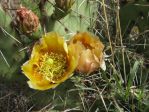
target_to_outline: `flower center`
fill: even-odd
[[[59,54],[51,52],[52,53],[47,53],[42,56],[39,61],[40,61],[38,69],[39,73],[43,75],[47,80],[52,81],[56,80],[61,77],[62,77],[62,76],[66,69],[66,56],[65,58],[63,54]]]

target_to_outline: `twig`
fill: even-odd
[[[112,60],[114,67],[115,65],[114,58],[114,54],[113,50],[112,43],[109,31],[109,25],[107,16],[105,4],[104,0],[102,0],[103,7],[103,11],[106,24],[106,29],[107,35],[109,42],[112,56]]]
[[[47,17],[47,13],[44,6],[45,6],[45,5],[47,1],[48,0],[40,0],[40,1],[38,5],[40,10],[41,16],[41,24],[43,28],[44,33],[46,33],[47,29],[46,31],[46,24],[45,24],[48,19]]]
[[[0,98],[0,100],[1,100],[13,94],[15,92],[12,92]]]
[[[116,27],[117,31],[117,35],[118,35],[120,39],[120,43],[122,47],[121,51],[122,53],[123,66],[124,72],[124,80],[126,84],[126,77],[127,79],[126,74],[125,62],[125,58],[124,54],[125,48],[123,47],[124,45],[123,46],[123,41],[121,33],[120,19],[119,11],[120,7],[119,4],[119,0],[117,0],[117,9],[116,13],[117,17],[116,15],[117,19],[116,17],[117,21],[117,29]]]

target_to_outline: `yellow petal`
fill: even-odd
[[[92,54],[91,50],[87,49],[88,50],[83,50],[80,56],[77,68],[78,71],[80,72],[89,74],[94,71],[98,69],[96,68],[99,68],[99,63],[100,62],[96,61],[94,54]]]
[[[54,32],[49,32],[51,33],[46,33],[40,40],[39,42],[36,42],[33,48],[32,55],[31,57],[35,56],[41,53],[50,52],[64,53],[62,54],[68,53],[67,45],[65,41],[64,42],[64,38],[59,35],[58,34]]]
[[[72,52],[71,53],[70,55],[73,55],[76,59],[77,63],[79,61],[77,61],[80,56],[81,53],[84,49],[85,51],[85,49],[84,45],[80,42],[79,41],[74,44],[69,44],[68,48],[69,46],[69,49],[72,49],[68,51]]]
[[[101,41],[100,41],[98,37],[94,36],[93,36],[90,34],[86,32],[82,32],[84,33],[79,33],[75,35],[74,34],[74,38],[73,36],[71,40],[70,39],[70,44],[74,43],[72,44],[74,44],[78,42],[79,41],[87,48],[92,49],[97,48],[101,50],[99,51],[102,51],[104,47],[104,46]]]
[[[27,61],[26,63],[24,63],[22,67],[21,67],[23,72],[27,77],[29,79],[34,82],[36,82],[42,80],[42,76],[41,75],[36,73],[34,69],[36,65],[32,65],[34,64],[30,61],[32,60]]]
[[[75,50],[73,46],[69,46],[68,49],[68,60],[66,72],[63,74],[61,78],[58,79],[60,80],[55,81],[55,83],[59,83],[63,82],[72,76],[74,71],[76,68],[78,63],[77,58],[78,58],[77,55],[72,55],[75,54],[76,48]]]
[[[70,39],[69,46],[73,46],[76,51],[77,52],[75,52],[79,59],[78,60],[78,64],[77,69],[81,72],[86,73],[90,73],[94,71],[100,67],[101,66],[103,66],[99,64],[103,64],[103,52],[104,46],[101,41],[100,41],[98,37],[94,36],[93,36],[90,34],[86,32],[81,32],[83,33],[79,33],[75,35]]]
[[[27,82],[30,88],[40,90],[46,90],[51,88],[55,88],[58,84],[55,84],[51,82],[51,83],[47,81],[42,82],[42,81],[34,83],[35,82],[29,81]]]
[[[27,76],[30,81],[28,81],[28,83],[29,87],[34,89],[41,90],[45,90],[56,87],[58,84],[53,84],[55,83],[50,82],[44,78],[42,78],[44,77],[36,72],[37,73],[33,73],[35,72],[33,68],[33,65],[31,64],[28,63],[30,62],[26,62],[22,67],[23,73]]]
[[[58,53],[64,53],[62,54],[67,53],[68,53],[67,45],[65,41],[64,42],[64,38],[59,35],[58,34],[54,32],[50,32],[50,33],[45,34],[42,39],[43,39],[44,43],[46,43],[48,51],[50,51]]]

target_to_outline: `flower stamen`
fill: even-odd
[[[61,76],[66,70],[66,59],[64,55],[62,54],[55,53],[51,52],[52,53],[45,53],[40,59],[39,67],[37,69],[39,74],[42,74],[47,80],[52,81],[56,80],[61,77]]]

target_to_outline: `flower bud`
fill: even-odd
[[[29,34],[37,31],[39,24],[39,20],[37,16],[30,10],[26,9],[28,8],[22,7],[18,9],[16,13],[16,20],[15,18],[17,27],[21,28],[18,30],[20,30],[24,33],[25,33]]]
[[[67,11],[71,8],[75,1],[73,0],[55,0],[56,4],[57,7],[65,11]]]

